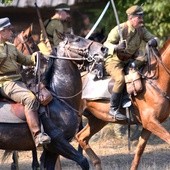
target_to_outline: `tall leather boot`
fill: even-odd
[[[38,113],[33,111],[25,111],[25,115],[26,117],[27,123],[31,132],[32,132],[33,137],[36,147],[43,146],[41,145],[47,144],[51,142],[51,138],[45,133],[42,133],[40,129],[40,126],[38,117]]]
[[[127,118],[124,114],[120,113],[119,109],[119,105],[121,96],[121,93],[112,93],[110,101],[110,105],[111,103],[109,114],[113,116],[116,120],[126,120]]]

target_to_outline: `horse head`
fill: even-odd
[[[77,64],[81,64],[92,63],[92,62],[96,63],[102,61],[104,61],[104,59],[106,56],[108,49],[101,44],[102,43],[97,42],[78,36],[71,34],[62,34],[62,37],[60,32],[60,38],[61,36],[62,40],[59,44],[56,50],[56,55],[59,56],[64,56],[64,57],[69,59],[70,60],[74,60]]]
[[[49,86],[52,81],[50,80],[55,80],[53,84],[55,84],[56,85],[52,85],[53,91],[57,90],[53,87],[59,87],[62,81],[60,80],[63,78],[63,84],[67,84],[69,83],[64,81],[66,81],[63,77],[64,74],[66,74],[70,81],[70,77],[74,77],[72,73],[70,76],[70,70],[73,72],[74,69],[74,75],[78,76],[74,76],[75,80],[76,81],[72,81],[75,82],[79,81],[77,79],[80,78],[79,83],[81,81],[81,77],[79,76],[80,72],[80,70],[78,70],[80,65],[83,66],[90,64],[92,65],[92,67],[104,61],[104,59],[107,54],[107,48],[105,47],[100,43],[92,41],[93,40],[86,39],[82,37],[71,34],[62,34],[62,39],[58,46],[54,50],[53,55],[49,55],[50,58],[49,58],[47,70],[45,74],[46,74],[46,82]],[[59,68],[61,73],[62,71],[62,77],[58,74],[59,70]],[[58,79],[59,79],[59,81],[55,81]]]
[[[38,47],[35,42],[33,38],[32,32],[33,30],[33,25],[31,24],[27,29],[23,31],[15,37],[14,42],[14,43],[18,50],[20,50],[23,54],[28,55],[33,53],[34,52],[39,50]]]

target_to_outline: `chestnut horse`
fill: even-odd
[[[148,72],[147,67],[145,67],[142,73],[143,77],[142,82],[144,87],[143,91],[136,96],[132,96],[132,100],[134,111],[135,116],[139,123],[141,123],[143,128],[139,140],[131,167],[131,170],[137,170],[139,163],[147,142],[151,134],[152,133],[160,138],[169,144],[170,144],[170,133],[160,124],[163,122],[169,117],[170,109],[170,38],[164,45],[162,49],[158,53],[158,51],[150,47],[150,62],[151,60],[150,68],[151,72]],[[77,132],[76,138],[80,145],[90,158],[96,170],[102,170],[100,159],[95,153],[89,145],[89,141],[92,136],[103,128],[109,122],[116,123],[127,124],[127,122],[120,122],[113,120],[112,116],[108,114],[110,107],[110,102],[106,100],[103,99],[99,100],[85,100],[83,105],[85,114],[88,120],[88,122],[84,128],[78,133]]]
[[[36,51],[39,51],[39,49],[34,40],[33,37],[32,33],[33,29],[33,27],[32,23],[29,27],[17,35],[14,40],[14,43],[18,50],[20,50],[23,54],[28,55],[29,55]]]

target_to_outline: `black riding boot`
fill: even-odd
[[[124,114],[120,113],[119,109],[119,105],[120,101],[121,93],[112,93],[110,101],[110,105],[111,103],[109,114],[113,116],[116,120],[126,120],[127,118]]]

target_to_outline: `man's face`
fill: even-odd
[[[0,31],[1,37],[2,40],[7,41],[11,40],[13,35],[12,29],[10,27],[6,27],[6,28]]]
[[[131,20],[132,25],[134,28],[138,28],[144,26],[143,15],[134,15],[130,17],[130,22]]]
[[[71,17],[69,13],[69,10],[68,12],[63,10],[64,11],[60,11],[60,14],[61,18],[59,18],[63,21],[70,21]]]

